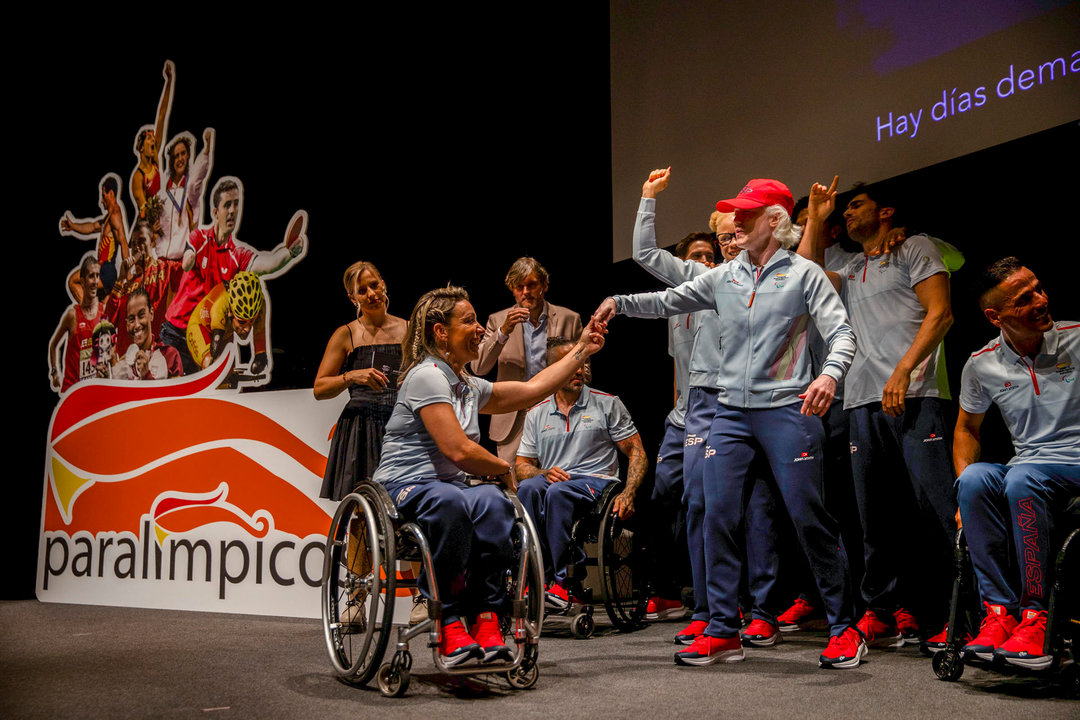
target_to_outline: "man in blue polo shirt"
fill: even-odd
[[[546,596],[548,604],[564,610],[571,601],[565,586],[566,567],[571,561],[570,536],[574,520],[588,510],[607,485],[617,480],[619,468],[617,449],[629,457],[625,489],[615,498],[614,509],[623,519],[634,513],[634,500],[648,465],[642,441],[625,407],[618,397],[591,389],[585,384],[589,374],[587,362],[560,390],[528,411],[516,460],[516,477],[525,479],[519,483],[517,494],[540,534],[549,584]],[[548,365],[557,362],[575,346],[569,339],[553,338],[548,341]]]
[[[1050,566],[1048,558],[1054,511],[1080,490],[1080,321],[1053,322],[1046,294],[1035,275],[1012,256],[992,264],[985,273],[979,304],[986,318],[1002,333],[970,357],[963,370],[959,412],[954,438],[953,457],[961,515],[986,615],[978,635],[963,649],[987,660],[997,654],[1013,665],[1035,669],[1047,668],[1054,658],[1044,653]],[[979,462],[981,424],[990,405],[996,403],[1011,435],[1016,455],[1005,465]]]

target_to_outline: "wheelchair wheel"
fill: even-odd
[[[635,532],[632,518],[625,521],[612,514],[614,494],[601,513],[598,543],[598,567],[601,580],[601,595],[609,618],[615,627],[623,631],[630,631],[638,628],[643,624],[648,600],[646,589],[646,569],[643,562],[644,554],[641,550],[641,540]]]
[[[536,628],[538,637],[544,615],[545,590],[543,560],[537,533],[527,513],[517,497],[512,492],[506,491],[507,496],[515,508],[516,523],[520,525],[521,531],[515,530],[513,538],[515,558],[513,566],[518,567],[523,553],[525,562],[525,571],[522,576],[516,578],[512,572],[508,578],[508,596],[511,601],[524,601],[524,618]],[[504,634],[510,633],[508,628]]]
[[[964,662],[960,653],[952,647],[943,651],[934,654],[932,661],[932,667],[935,674],[940,681],[953,682],[957,680],[962,676],[964,669]]]
[[[506,678],[511,686],[518,689],[529,689],[535,686],[539,676],[539,670],[537,664],[537,656],[538,654],[536,645],[531,645],[526,648],[524,656],[520,665],[513,670],[507,671]]]
[[[590,613],[581,613],[573,618],[570,624],[571,633],[576,638],[582,639],[591,637],[595,628],[595,623]]]
[[[343,499],[332,521],[327,539],[322,589],[322,614],[325,639],[332,664],[338,675],[351,682],[363,685],[373,679],[390,638],[395,590],[395,536],[390,520],[378,498],[362,487]]]

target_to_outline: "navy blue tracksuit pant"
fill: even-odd
[[[825,431],[819,417],[801,415],[799,404],[767,409],[740,409],[718,404],[706,447],[704,467],[705,545],[710,622],[706,634],[716,637],[733,637],[739,635],[738,589],[742,563],[742,533],[747,505],[754,483],[749,467],[759,452],[768,459],[778,493],[793,522],[799,540],[807,554],[833,635],[840,633],[855,621],[846,557],[839,543],[837,523],[825,509],[822,488],[822,458]],[[751,577],[764,570],[751,567]]]
[[[499,486],[491,484],[468,486],[461,482],[446,482],[432,479],[413,482],[389,482],[384,485],[395,505],[405,518],[416,521],[429,542],[443,610],[443,623],[449,623],[460,618],[471,619],[482,611],[502,611],[506,594],[506,575],[513,561],[512,532],[514,520],[513,505]]]

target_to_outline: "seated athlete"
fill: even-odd
[[[548,586],[546,597],[547,603],[557,609],[566,609],[571,601],[566,588],[566,568],[572,560],[571,533],[574,520],[584,515],[607,485],[617,481],[619,468],[617,449],[629,457],[626,487],[614,500],[614,511],[623,519],[634,513],[634,499],[648,465],[641,438],[619,397],[591,389],[585,384],[590,374],[586,362],[552,396],[527,411],[515,467],[516,476],[523,479],[518,488],[518,496],[533,521],[541,538]],[[549,367],[561,361],[577,347],[569,340],[557,336],[547,342],[547,363]]]
[[[192,313],[187,326],[187,344],[191,357],[199,367],[204,369],[210,366],[234,336],[250,344],[253,357],[249,367],[250,372],[257,375],[265,369],[268,364],[265,307],[261,282],[257,275],[249,271],[240,271],[229,281],[216,285],[198,304]]]
[[[455,286],[428,291],[417,303],[405,332],[400,384],[394,409],[386,426],[380,461],[372,480],[383,484],[402,516],[419,524],[429,542],[442,605],[443,633],[439,651],[448,667],[477,657],[487,662],[512,655],[503,637],[496,612],[506,602],[506,579],[512,558],[513,505],[495,484],[466,485],[466,475],[493,476],[513,488],[509,463],[479,446],[478,413],[495,414],[526,408],[563,385],[603,344],[603,326],[589,325],[571,352],[527,381],[490,382],[466,373],[466,364],[476,359],[484,331],[464,289]]]
[[[960,513],[986,614],[977,636],[962,649],[988,661],[996,655],[1017,666],[1044,670],[1054,659],[1043,652],[1050,581],[1049,545],[1053,527],[1053,512],[1080,492],[1080,392],[1077,381],[1080,368],[1080,322],[1052,322],[1046,293],[1033,273],[1012,256],[994,263],[986,271],[979,304],[986,318],[1002,333],[970,357],[963,370],[959,412],[953,446]],[[991,404],[997,404],[1012,438],[1016,454],[1006,465],[979,462],[981,424]]]

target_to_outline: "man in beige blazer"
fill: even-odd
[[[580,315],[566,308],[546,302],[545,297],[548,287],[548,273],[542,265],[530,256],[515,260],[504,281],[516,300],[514,306],[492,314],[487,322],[485,335],[479,349],[479,357],[470,364],[475,375],[486,375],[498,363],[497,381],[526,381],[546,366],[546,345],[548,337],[563,337],[575,342],[583,330]],[[496,443],[498,456],[513,465],[520,440],[526,411],[491,415],[489,438]]]

